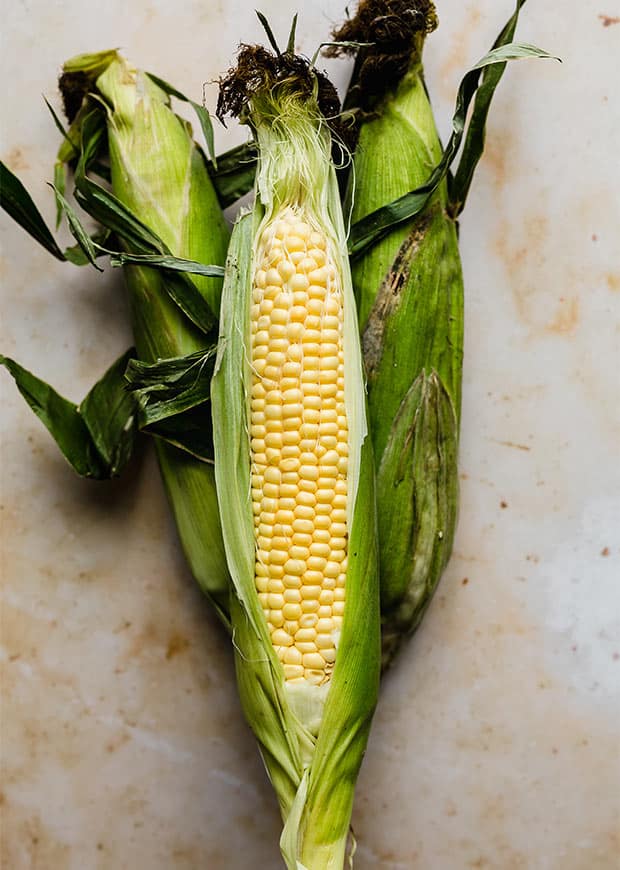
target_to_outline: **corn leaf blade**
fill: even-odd
[[[0,207],[5,211],[27,232],[50,253],[58,260],[65,261],[65,257],[27,190],[18,178],[4,163],[0,161]]]
[[[80,476],[100,480],[118,476],[132,454],[137,430],[135,424],[135,402],[125,389],[123,373],[134,350],[129,350],[113,364],[91,390],[81,404],[77,405],[60,395],[48,384],[8,357],[0,356],[0,362],[12,375],[22,396],[53,437],[64,456]]]
[[[552,55],[534,46],[523,43],[510,43],[491,50],[465,74],[458,88],[456,106],[452,121],[452,132],[443,153],[440,161],[424,184],[366,216],[352,226],[349,241],[349,252],[352,257],[358,256],[398,225],[420,213],[424,208],[445,177],[462,143],[468,109],[478,89],[482,70],[497,64],[504,64],[508,61],[534,57],[539,58],[557,59]]]

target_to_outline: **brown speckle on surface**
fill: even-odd
[[[620,291],[620,274],[614,273],[608,273],[605,277],[606,284],[611,291],[616,292]]]
[[[488,439],[500,445],[516,449],[523,451],[530,451],[532,447],[518,443],[510,441],[494,439]]]
[[[5,164],[14,172],[24,171],[30,169],[29,164],[24,155],[22,148],[18,147],[14,147],[9,151],[4,159]]]
[[[178,634],[174,634],[169,637],[165,657],[168,661],[190,647],[190,643],[188,639]]]
[[[561,335],[573,333],[579,321],[579,302],[576,296],[568,299],[560,298],[560,304],[553,319],[547,325],[547,331]]]
[[[606,557],[610,555],[610,551],[609,547],[605,546],[601,551],[601,556]]]
[[[540,560],[539,556],[535,554],[527,554],[525,558],[526,558],[526,561],[530,561],[534,564],[538,564]]]
[[[470,578],[466,577],[462,579],[461,583],[463,586],[468,585],[469,581],[469,579]]]
[[[504,500],[501,500],[500,503],[500,507],[501,509],[505,509],[508,507],[508,503]]]
[[[601,13],[597,16],[601,20],[603,27],[606,28],[616,24],[620,24],[620,16],[610,16]]]

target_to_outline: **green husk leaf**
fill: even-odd
[[[424,184],[366,216],[352,226],[349,241],[349,252],[352,257],[358,256],[398,225],[420,213],[424,208],[445,177],[460,147],[463,137],[468,109],[479,85],[482,69],[498,64],[505,64],[507,61],[533,57],[540,58],[559,59],[541,49],[524,43],[510,43],[495,48],[490,51],[466,73],[459,86],[455,110],[452,121],[452,133],[444,150],[440,161]]]
[[[209,170],[222,209],[226,208],[233,204],[244,195],[251,191],[254,183],[257,156],[254,142],[249,142],[233,148],[217,157],[217,169],[210,165]]]
[[[60,162],[56,162],[54,166],[54,180],[53,185],[54,189],[59,191],[61,195],[64,195],[66,191],[66,168],[64,164]],[[63,210],[60,202],[56,198],[56,229],[58,229],[60,225],[63,213]],[[65,257],[73,262],[70,257],[65,249]],[[84,262],[88,263],[88,258],[85,258]]]
[[[486,122],[493,96],[506,68],[506,62],[495,64],[484,69],[481,82],[477,92],[463,145],[458,167],[453,177],[449,178],[450,213],[456,218],[463,210],[476,167],[482,155],[484,149],[486,129]],[[517,25],[520,11],[526,0],[517,0],[515,11],[504,27],[493,45],[494,50],[512,41]]]
[[[137,360],[131,360],[125,375],[138,404],[140,428],[166,440],[204,461],[213,462],[213,443],[211,417],[205,403],[210,402],[210,385],[215,361],[216,345],[183,357],[161,360],[153,364],[147,364]]]
[[[110,262],[113,267],[121,267],[129,264],[156,267],[164,270],[168,270],[212,277],[224,277],[224,266],[202,264],[195,261],[161,254],[134,254],[123,252],[109,252],[110,256]]]
[[[95,445],[112,477],[118,475],[131,457],[137,432],[137,409],[135,400],[125,387],[124,374],[128,364],[135,354],[133,347],[126,352],[110,367],[101,380],[97,382],[80,404],[78,410],[84,420]]]
[[[436,372],[428,374],[422,370],[407,393],[395,418],[377,472],[377,501],[381,558],[380,562],[381,590],[383,666],[389,665],[403,641],[414,632],[431,600],[451,552],[458,512],[458,428],[457,415],[449,393]]]
[[[298,15],[296,12],[293,17],[288,39],[287,42],[286,52],[293,54],[295,50],[295,43]]]
[[[106,246],[112,235],[109,230],[102,230],[92,234],[90,238],[95,250],[95,256],[98,258],[108,256]],[[84,252],[81,245],[77,244],[65,249],[64,253],[66,260],[77,266],[90,265],[90,259]]]
[[[199,289],[183,272],[214,276],[222,276],[221,267],[206,266],[171,256],[161,239],[136,215],[112,193],[107,191],[87,176],[85,170],[89,158],[96,149],[101,130],[97,124],[91,131],[88,116],[84,121],[81,156],[75,174],[76,193],[75,198],[86,212],[125,241],[134,252],[113,252],[113,265],[136,263],[166,269],[166,280],[163,285],[168,294],[184,313],[202,332],[207,333],[212,329],[214,317],[211,308]]]
[[[134,350],[129,350],[113,364],[91,390],[81,404],[77,405],[58,394],[51,386],[28,371],[10,358],[0,356],[0,364],[4,365],[13,377],[19,390],[31,408],[47,428],[65,457],[80,476],[99,480],[108,479],[119,475],[132,454],[137,430],[135,401],[126,390],[123,374]]]
[[[198,118],[207,146],[209,156],[216,168],[217,160],[215,153],[214,136],[213,126],[210,115],[206,108],[192,100],[161,78],[151,73],[146,73],[151,80],[168,95],[187,103],[192,106]]]
[[[62,211],[65,215],[71,233],[74,237],[88,262],[98,271],[102,271],[96,262],[97,251],[90,236],[86,231],[74,210],[69,204],[61,192],[52,185],[50,185],[54,190],[57,202]]]
[[[65,257],[29,194],[21,182],[4,163],[0,161],[0,206],[27,232],[50,253],[58,260],[64,261]]]
[[[256,14],[267,36],[269,42],[276,55],[281,55],[282,53],[279,47],[267,18],[262,12],[256,10]]]

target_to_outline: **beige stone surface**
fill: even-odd
[[[563,4],[527,3],[519,36],[561,55],[565,63],[526,61],[508,68],[491,113],[486,154],[460,227],[467,297],[461,515],[454,557],[421,629],[387,677],[359,785],[354,816],[358,870],[614,870],[619,856],[620,584],[620,424],[618,394],[620,330],[619,196],[620,111],[615,81],[620,44],[618,5],[571,0]],[[239,869],[280,867],[278,812],[251,735],[242,721],[227,642],[184,566],[151,453],[134,463],[123,480],[108,485],[77,481],[4,372],[0,374],[2,397],[2,867],[11,870]],[[72,54],[115,46],[194,96],[230,64],[237,43],[261,35],[249,2],[147,2],[86,5],[75,0],[22,0],[3,9],[1,158],[23,179],[48,220],[54,219],[49,180],[58,136],[40,94],[59,106],[54,83],[61,62]],[[121,275],[108,269],[103,276],[56,262],[1,214],[2,351],[49,380],[76,401],[129,341]],[[485,52],[513,7],[509,0],[439,1],[441,28],[427,43],[427,80],[445,138],[459,74]],[[324,0],[303,9],[297,46],[310,54],[342,14],[341,4]],[[282,35],[295,7],[271,0],[260,6]],[[218,129],[219,147],[240,140],[242,133]],[[216,88],[208,85],[205,96],[213,108]],[[346,70],[331,65],[340,85]]]

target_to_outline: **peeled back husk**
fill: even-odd
[[[346,240],[334,170],[330,160],[330,137],[324,120],[318,112],[315,72],[303,65],[302,93],[298,92],[297,65],[292,75],[265,74],[268,83],[244,103],[260,149],[254,211],[241,217],[233,230],[223,290],[219,351],[212,386],[216,475],[225,546],[233,585],[230,607],[238,684],[244,713],[257,738],[267,771],[276,791],[284,823],[280,846],[289,870],[336,870],[344,866],[355,782],[365,747],[377,697],[380,659],[378,583],[376,559],[373,465],[365,411],[365,398],[358,330],[346,251]],[[344,297],[345,402],[349,426],[348,517],[348,559],[345,608],[334,667],[328,682],[321,686],[305,683],[289,684],[272,642],[255,584],[256,546],[251,490],[250,389],[252,383],[250,314],[255,261],[262,232],[286,208],[298,209],[327,239],[341,277]],[[270,67],[289,65],[288,56],[280,56]]]

